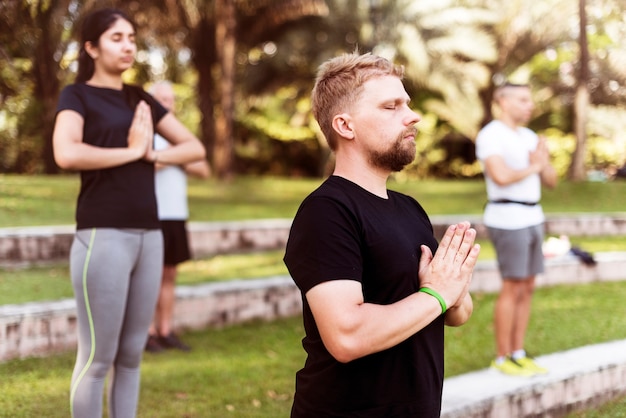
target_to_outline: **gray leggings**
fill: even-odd
[[[78,347],[76,362],[72,377],[70,396],[71,415],[75,418],[102,417],[102,402],[105,379],[109,371],[108,409],[110,418],[130,418],[136,415],[139,391],[141,360],[160,287],[163,259],[163,243],[161,229],[149,230],[95,228],[77,230],[71,249],[70,267],[77,308]]]

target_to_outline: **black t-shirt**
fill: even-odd
[[[305,296],[306,292],[318,284],[336,279],[351,279],[361,282],[365,302],[385,305],[396,302],[418,291],[419,287],[418,270],[422,244],[429,246],[434,253],[438,245],[429,218],[417,201],[411,197],[388,190],[388,199],[380,198],[344,178],[332,176],[303,201],[295,217],[288,241],[284,260],[292,277],[302,292],[305,335],[303,342],[307,357],[304,367],[296,374],[296,391],[291,417],[440,417],[444,366],[443,361],[444,319],[443,314],[422,330],[395,347],[346,363],[337,362],[325,348]]]
[[[125,228],[159,228],[154,182],[154,164],[139,160],[119,166],[105,169],[80,171],[81,186],[76,209],[77,229],[96,227]],[[96,87],[81,83],[66,86],[61,93],[57,108],[57,113],[63,110],[72,110],[77,112],[84,118],[83,143],[105,148],[128,147],[127,136],[135,111],[134,105],[141,99],[145,100],[151,107],[154,126],[167,113],[166,109],[139,87],[126,85],[120,90]]]

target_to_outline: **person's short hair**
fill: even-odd
[[[505,96],[510,89],[521,88],[530,88],[530,85],[526,83],[514,83],[507,81],[496,88],[493,95],[493,101],[497,103]]]
[[[402,79],[404,74],[404,67],[395,65],[385,58],[368,53],[362,54],[352,52],[333,58],[321,64],[318,70],[315,85],[312,91],[312,111],[331,149],[336,151],[337,143],[337,138],[332,126],[333,118],[338,114],[349,109],[359,98],[364,83],[372,78],[391,75]]]

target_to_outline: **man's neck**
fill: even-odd
[[[335,165],[335,169],[332,175],[342,177],[358,185],[373,194],[385,199],[388,199],[387,188],[387,180],[390,173],[374,168],[368,165],[350,163],[343,161],[338,157]]]
[[[515,131],[521,126],[517,123],[517,122],[510,118],[505,116],[503,116],[498,119],[498,120],[503,123],[510,128]]]

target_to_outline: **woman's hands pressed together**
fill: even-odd
[[[143,158],[150,161],[153,137],[154,134],[152,117],[149,105],[145,101],[140,101],[136,107],[134,116],[128,134],[128,148],[137,151],[137,159]]]

